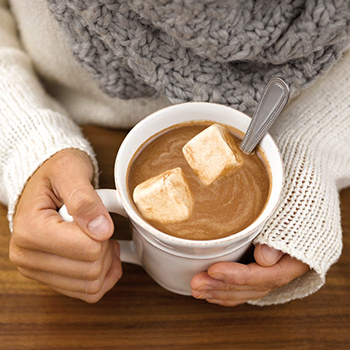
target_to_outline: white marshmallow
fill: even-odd
[[[181,168],[178,167],[164,172],[157,176],[151,178],[138,185],[134,190],[133,194],[133,198],[136,205],[141,214],[145,219],[152,220],[162,223],[174,223],[183,221],[187,219],[191,216],[193,204],[193,198],[189,186]]]
[[[240,152],[228,130],[224,126],[217,124],[213,124],[192,138],[182,149],[184,155],[188,163],[194,172],[204,185],[209,185],[223,175],[229,170],[241,164],[243,160]]]

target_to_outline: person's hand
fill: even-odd
[[[209,268],[207,272],[203,272],[194,276],[191,282],[192,294],[196,299],[206,299],[208,302],[226,306],[234,306],[245,303],[250,300],[259,299],[265,296],[271,291],[284,285],[296,278],[302,275],[309,270],[309,266],[298,260],[292,258],[288,255],[264,245],[256,245],[254,253],[255,262],[247,265],[233,262],[224,262],[215,264]]]
[[[68,149],[59,152],[43,164],[35,173],[27,183],[18,204],[13,223],[13,231],[10,242],[10,259],[24,276],[41,282],[48,285],[53,289],[68,296],[81,299],[87,302],[97,302],[109,290],[114,286],[121,276],[122,271],[119,256],[119,247],[117,242],[109,239],[113,235],[114,227],[112,219],[91,184],[93,173],[92,163],[87,155],[79,150]],[[64,204],[67,206],[68,212],[74,217],[74,222],[64,222],[56,210]]]

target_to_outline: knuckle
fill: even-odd
[[[15,265],[17,265],[17,258],[18,258],[16,250],[17,250],[17,248],[15,244],[14,244],[12,239],[10,240],[9,251],[9,260]]]
[[[100,259],[99,261],[95,262],[92,263],[90,268],[86,271],[85,272],[84,277],[86,280],[90,280],[92,281],[97,280],[100,278],[101,278],[103,271],[103,263]]]
[[[21,265],[21,260],[20,260],[18,255],[12,251],[10,251],[9,254],[9,259],[12,264],[18,267]]]
[[[113,280],[113,284],[115,284],[122,278],[123,274],[123,272],[121,264],[113,267],[112,267],[110,271],[109,272],[111,280],[112,282]]]
[[[87,283],[85,293],[89,295],[94,295],[98,294],[101,290],[103,285],[103,279],[98,279],[100,280],[91,281]]]
[[[20,228],[24,226],[22,224],[17,224],[14,228],[13,232],[11,236],[10,245],[10,249],[12,249],[17,246],[20,246],[25,247],[29,245],[30,241],[30,237],[31,235],[26,234],[27,231]],[[27,229],[29,229],[30,222],[29,225],[27,222]]]
[[[84,295],[83,301],[85,301],[87,303],[91,304],[96,303],[101,299],[103,295],[86,295],[85,297]]]
[[[90,243],[85,246],[84,253],[88,261],[94,262],[100,260],[102,256],[103,252],[103,246],[101,242],[93,241],[95,240],[90,240]]]
[[[25,256],[25,252],[17,247],[15,244],[11,243],[10,244],[9,255],[9,259],[15,266],[19,266],[23,267],[25,264],[24,265]]]
[[[116,281],[119,281],[122,277],[123,273],[121,268],[118,268],[115,272],[115,277]]]
[[[72,215],[87,214],[91,211],[94,205],[94,199],[91,195],[90,192],[90,188],[87,184],[86,186],[82,186],[77,188],[72,191],[67,202],[67,207]]]

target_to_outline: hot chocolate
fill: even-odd
[[[184,157],[182,149],[186,143],[213,123],[206,122],[184,123],[171,128],[149,140],[135,155],[128,172],[128,191],[131,199],[135,187],[141,183],[170,169],[180,167],[185,175],[194,198],[193,212],[187,220],[175,223],[162,223],[150,220],[149,223],[161,231],[177,237],[193,240],[212,240],[235,234],[250,225],[261,213],[268,199],[270,191],[270,179],[269,170],[263,155],[258,152],[248,155],[242,154],[243,161],[241,166],[232,169],[209,185],[203,184],[194,173]],[[238,130],[225,126],[230,132],[238,146],[241,141]]]

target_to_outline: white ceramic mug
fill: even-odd
[[[212,103],[190,102],[174,105],[155,112],[138,123],[128,134],[121,145],[116,158],[114,171],[116,190],[106,189],[97,190],[108,210],[129,218],[133,227],[133,236],[132,241],[121,241],[121,261],[141,265],[154,280],[166,289],[182,295],[191,295],[190,282],[193,276],[200,272],[207,270],[213,263],[225,261],[239,261],[246,252],[252,245],[252,241],[258,234],[266,221],[270,217],[278,203],[283,183],[283,168],[280,154],[277,146],[269,134],[264,137],[260,144],[270,167],[272,184],[271,191],[267,204],[261,214],[251,225],[240,232],[228,237],[212,240],[201,241],[181,239],[164,233],[154,228],[142,218],[133,205],[127,191],[127,174],[130,162],[140,146],[154,135],[174,125],[195,120],[208,120],[231,126],[245,133],[251,118],[232,108]],[[72,220],[64,205],[59,212],[66,221]]]

